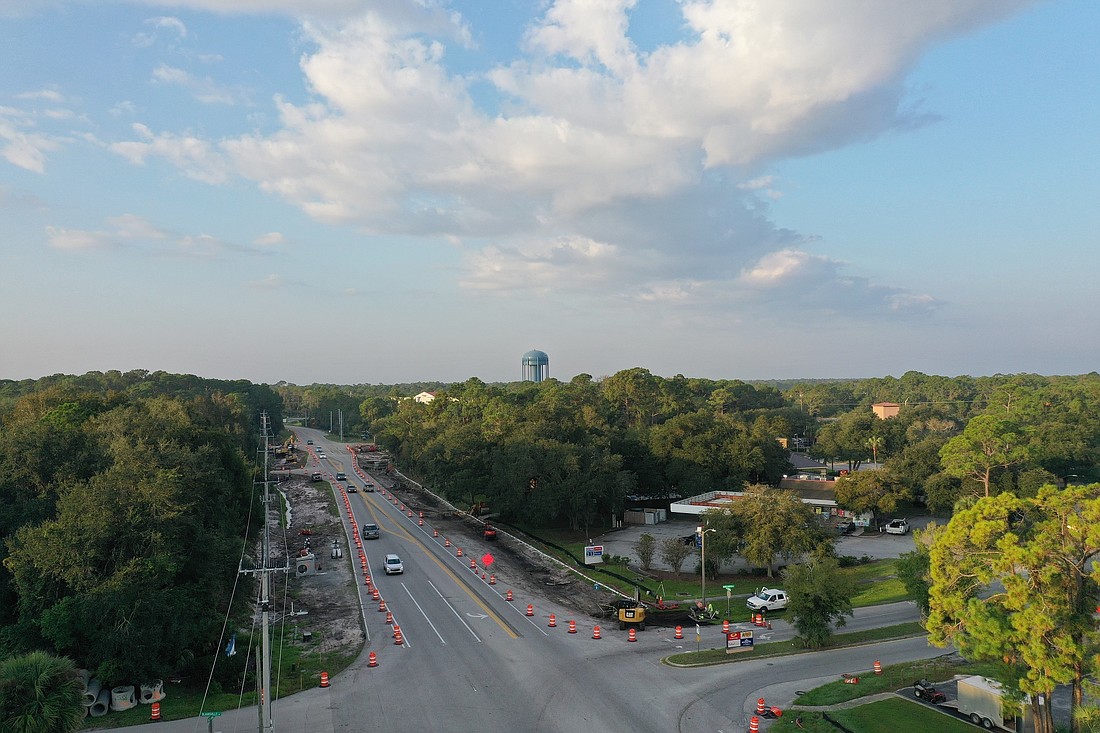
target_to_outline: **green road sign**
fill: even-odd
[[[207,712],[201,712],[200,715],[204,717],[213,718],[221,716],[223,712],[217,711],[211,711]]]

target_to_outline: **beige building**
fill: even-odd
[[[873,413],[879,418],[884,420],[892,418],[898,415],[900,408],[900,404],[889,402],[880,402],[872,405]]]

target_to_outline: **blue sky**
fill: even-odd
[[[946,375],[1030,372],[1072,374],[1094,371],[1100,358],[1100,133],[1100,4],[1088,0],[748,1],[732,0],[201,0],[97,3],[19,0],[0,6],[0,304],[0,379],[114,369],[145,369],[298,384],[518,379],[521,354],[534,347],[549,353],[551,376],[606,375],[638,365],[659,374],[748,379],[898,375],[910,370]]]

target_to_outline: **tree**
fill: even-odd
[[[940,451],[943,468],[946,473],[961,479],[969,478],[981,482],[986,497],[990,496],[991,477],[996,469],[1010,467],[1027,461],[1030,456],[1029,447],[1019,425],[1011,420],[988,414],[977,416],[971,419],[961,434],[948,441]]]
[[[884,440],[881,436],[873,435],[867,439],[866,443],[868,447],[870,447],[873,453],[873,461],[877,466],[877,452],[884,445]]]
[[[855,472],[866,457],[867,442],[872,436],[872,431],[879,428],[878,419],[868,408],[861,408],[844,414],[835,422],[829,424],[822,428],[811,451],[811,455],[828,461],[839,460],[847,462],[849,472]]]
[[[777,555],[787,560],[813,550],[827,541],[811,508],[791,492],[762,485],[755,485],[747,488],[743,497],[732,504],[729,510],[740,528],[736,544],[736,552],[752,565],[766,568],[768,577],[773,577],[773,565]],[[713,543],[708,542],[708,550]]]
[[[934,522],[928,524],[924,530],[914,530],[913,535],[915,543],[915,550],[900,555],[895,565],[897,577],[903,584],[909,596],[919,607],[923,616],[929,613],[929,597],[931,581],[930,572],[930,549],[936,534],[937,526]]]
[[[670,537],[663,540],[659,543],[659,554],[661,559],[670,566],[674,573],[680,573],[683,563],[693,551],[693,545],[686,544],[680,537]]]
[[[652,568],[653,561],[656,550],[656,538],[651,534],[644,532],[634,546],[640,560],[642,568],[647,571]]]
[[[904,498],[892,481],[887,471],[879,469],[860,471],[841,478],[836,481],[835,498],[839,506],[857,513],[874,512],[877,524],[880,514],[894,511],[900,498]]]
[[[855,584],[850,575],[843,573],[835,557],[817,556],[804,563],[790,566],[783,571],[785,590],[789,593],[788,614],[804,645],[816,649],[825,645],[832,634],[832,625],[845,626],[845,617],[853,614],[851,599],[855,592]]]
[[[82,682],[74,664],[70,659],[36,651],[25,655],[12,657],[0,662],[0,729],[8,733],[68,733],[79,730],[82,726],[85,712],[82,703]]]
[[[1073,705],[1081,704],[1083,679],[1094,670],[1095,657],[1089,653],[1088,637],[1094,628],[1090,585],[1100,581],[1100,569],[1094,563],[1100,555],[1100,484],[1066,487],[1044,486],[1035,498],[1020,498],[1010,493],[977,499],[969,508],[960,509],[942,532],[938,532],[930,550],[930,611],[926,624],[931,642],[940,645],[953,644],[970,659],[1003,663],[1003,682],[1013,691],[1030,694],[1037,733],[1054,733],[1050,698],[1057,684],[1073,683]]]

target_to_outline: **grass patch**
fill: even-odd
[[[769,642],[756,645],[750,651],[727,654],[725,649],[709,649],[696,652],[688,652],[669,656],[665,660],[672,664],[689,666],[739,662],[744,660],[811,652],[820,650],[804,648],[797,639],[778,642]],[[924,630],[918,621],[904,624],[833,635],[828,645],[822,649],[832,649],[923,634]],[[867,693],[861,690],[859,696]],[[850,689],[856,686],[846,685]]]
[[[841,680],[829,683],[798,696],[793,702],[797,705],[818,706],[833,705],[882,692],[892,692],[910,685],[916,680],[925,678],[935,683],[947,680],[956,674],[971,673],[975,665],[949,655],[931,659],[919,660],[884,666],[882,675],[874,675],[872,670],[858,671],[861,683],[854,685],[845,683]]]
[[[293,642],[288,628],[287,638],[281,639],[278,629],[273,632],[272,661],[273,665],[272,684],[279,699],[319,685],[321,670],[327,671],[331,676],[345,669],[358,657],[361,647],[346,651],[327,651],[322,655],[317,651],[321,641],[317,638],[311,643]],[[166,698],[161,701],[161,718],[166,721],[197,717],[201,711],[217,711],[224,712],[257,704],[254,688],[242,694],[238,691],[226,691],[216,682],[212,683],[211,693],[203,705],[205,679],[197,679],[178,684],[165,684]],[[140,705],[135,708],[119,712],[112,711],[101,718],[84,718],[84,728],[112,728],[149,723],[150,705]],[[245,654],[247,647],[247,640],[238,637],[238,654]],[[247,686],[255,687],[254,672],[249,672]]]
[[[896,733],[899,729],[899,722],[904,721],[905,733],[969,733],[974,730],[973,726],[920,704],[900,698],[892,698],[849,709],[832,711],[827,715],[855,733]],[[794,733],[798,731],[813,733],[837,733],[838,729],[826,720],[821,712],[803,712],[789,711],[769,728],[770,733]],[[801,716],[802,728],[798,727],[795,723],[796,716]]]

